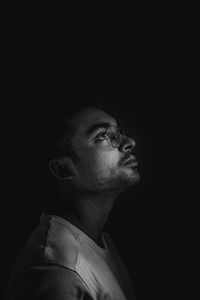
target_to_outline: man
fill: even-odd
[[[6,299],[46,299],[61,300],[90,299],[131,300],[135,299],[135,293],[124,265],[108,235],[102,231],[118,195],[129,187],[137,183],[140,177],[137,168],[137,164],[134,152],[135,141],[122,132],[114,118],[102,110],[94,107],[85,107],[75,113],[67,120],[61,130],[55,146],[54,156],[49,163],[49,169],[57,180],[59,195],[59,209],[52,215],[42,215],[40,224],[33,233],[19,258],[13,274],[11,282],[8,288],[8,294]]]

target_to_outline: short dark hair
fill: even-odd
[[[61,109],[57,108],[52,110],[48,117],[49,121],[49,128],[47,128],[48,133],[47,134],[49,142],[48,143],[49,147],[48,152],[48,159],[69,155],[74,153],[68,150],[73,147],[72,142],[73,135],[75,134],[76,128],[75,123],[71,122],[76,115],[83,110],[88,107],[95,107],[99,109],[103,110],[109,113],[108,103],[104,102],[108,99],[97,99],[97,102],[93,98],[90,102],[87,98],[87,101],[80,103],[75,102],[69,104],[71,105],[66,105],[67,107]]]
[[[49,159],[56,158],[67,155],[69,155],[69,150],[72,146],[72,139],[75,132],[75,128],[70,122],[70,121],[73,117],[75,113],[75,112],[70,111],[70,114],[67,112],[63,114],[63,112],[58,116],[58,120],[54,119],[53,124],[54,122],[54,126],[51,132],[51,136],[49,137],[50,141],[49,155]]]
[[[86,105],[79,105],[73,108],[71,104],[69,108],[69,105],[66,111],[66,109],[62,111],[58,112],[59,113],[55,116],[54,112],[53,111],[48,132],[49,136],[48,137],[49,140],[48,159],[56,158],[64,156],[71,156],[71,154],[73,159],[73,157],[74,151],[71,151],[72,147],[73,147],[72,143],[72,139],[76,131],[76,125],[72,121],[75,116],[84,109]]]

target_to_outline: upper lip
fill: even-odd
[[[132,156],[130,157],[122,163],[125,164],[123,165],[128,164],[133,162],[137,163],[136,158],[135,156]]]

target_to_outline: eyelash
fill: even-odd
[[[106,133],[107,132],[102,132],[98,134],[95,138],[96,141],[101,140],[107,139],[106,138],[106,137],[102,139],[99,138],[103,136],[101,135],[105,135]]]

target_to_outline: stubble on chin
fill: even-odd
[[[131,169],[131,168],[128,170],[123,170],[121,178],[122,183],[123,183],[128,186],[132,186],[137,184],[140,180],[140,176],[139,172],[135,169]]]

